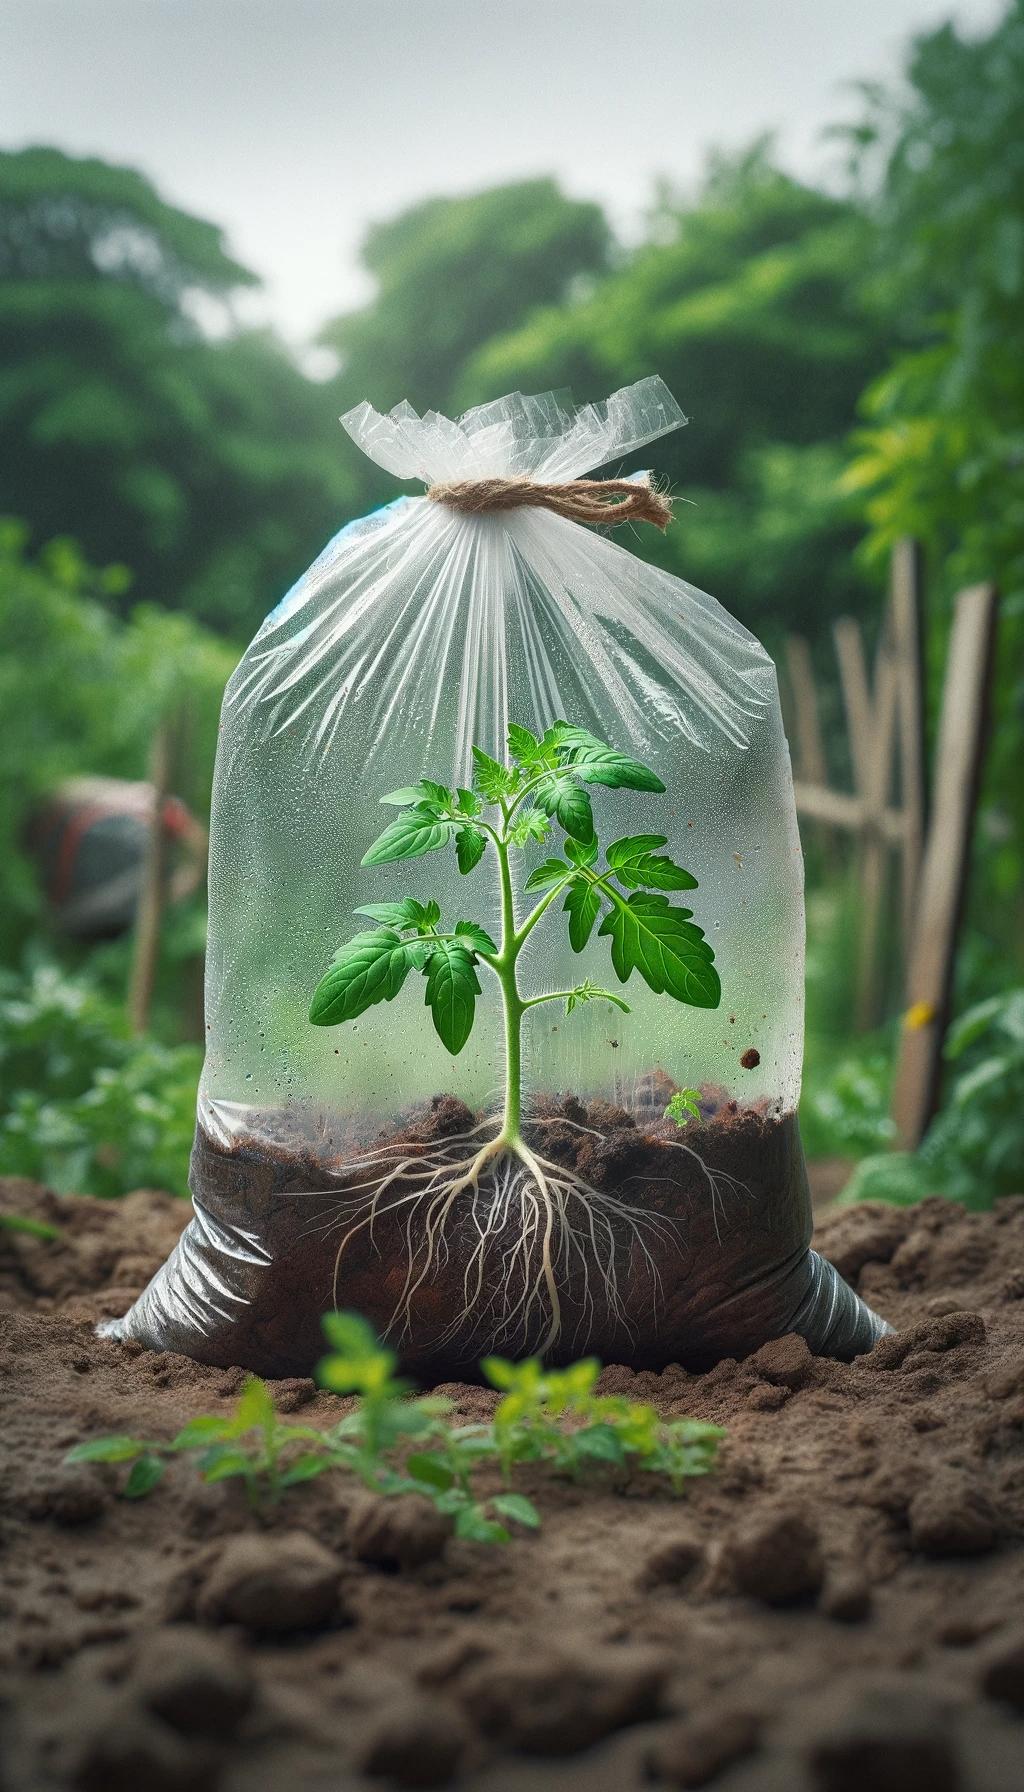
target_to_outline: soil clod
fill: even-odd
[[[358,1751],[357,1759],[362,1771],[372,1778],[384,1778],[402,1787],[431,1788],[449,1785],[465,1753],[469,1737],[468,1727],[460,1712],[446,1701],[410,1693],[373,1722]]]
[[[949,1729],[947,1702],[910,1687],[872,1687],[841,1694],[821,1709],[822,1730],[808,1752],[815,1792],[932,1792],[959,1792],[961,1777],[954,1744]]]
[[[413,1494],[394,1500],[367,1494],[352,1507],[348,1523],[348,1538],[354,1554],[360,1561],[388,1569],[411,1570],[443,1554],[451,1533],[451,1522],[423,1497]]]
[[[139,1703],[184,1734],[215,1738],[233,1735],[254,1701],[253,1674],[242,1653],[194,1625],[164,1626],[146,1639],[132,1669],[130,1685]]]
[[[987,1497],[964,1476],[951,1473],[933,1478],[915,1494],[909,1505],[908,1514],[911,1541],[914,1548],[929,1556],[966,1556],[982,1554],[994,1548],[998,1533],[997,1515]]]
[[[817,1527],[806,1514],[797,1510],[769,1511],[747,1520],[723,1546],[722,1567],[737,1591],[772,1606],[781,1606],[813,1598],[820,1590],[824,1577],[824,1562]]]
[[[981,1685],[984,1692],[992,1699],[1008,1705],[1018,1712],[1024,1713],[1024,1627],[1019,1627],[997,1639],[988,1650],[982,1665]]]
[[[542,1648],[496,1657],[465,1674],[459,1689],[465,1705],[485,1732],[500,1739],[510,1748],[529,1754],[571,1755],[579,1752],[614,1732],[657,1715],[667,1674],[667,1661],[650,1651],[631,1646],[599,1648],[591,1645],[572,1654],[558,1654]]]
[[[303,1532],[276,1533],[271,1543],[261,1534],[245,1534],[229,1541],[213,1564],[199,1592],[197,1607],[200,1617],[215,1623],[236,1623],[255,1633],[280,1635],[319,1628],[341,1617],[338,1561],[322,1544]]]

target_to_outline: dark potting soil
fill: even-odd
[[[445,1785],[467,1792],[656,1792],[707,1784],[722,1792],[1020,1792],[1024,1722],[1024,1199],[975,1215],[937,1198],[913,1208],[864,1207],[821,1215],[814,1242],[899,1330],[851,1364],[816,1357],[792,1334],[703,1374],[605,1367],[600,1388],[726,1427],[718,1470],[674,1500],[649,1479],[571,1484],[525,1468],[518,1483],[540,1508],[542,1529],[492,1549],[451,1538],[415,1500],[376,1503],[338,1474],[296,1488],[260,1518],[234,1482],[204,1487],[182,1460],[148,1501],[118,1499],[123,1469],[63,1465],[69,1447],[101,1432],[168,1439],[197,1412],[229,1412],[244,1374],[96,1336],[97,1320],[124,1313],[176,1240],[188,1208],[151,1190],[115,1202],[66,1197],[14,1180],[0,1183],[0,1210],[58,1227],[53,1241],[0,1231],[0,1379],[4,1392],[5,1471],[0,1489],[0,1783],[10,1792],[372,1792],[373,1786]],[[303,1378],[271,1384],[280,1410],[320,1427],[347,1408]],[[464,1381],[443,1386],[463,1424],[489,1417],[497,1396]]]
[[[656,1369],[673,1360],[698,1369],[796,1329],[824,1353],[848,1357],[870,1347],[879,1329],[871,1314],[809,1247],[812,1216],[796,1116],[766,1104],[743,1107],[712,1090],[702,1093],[702,1120],[680,1128],[662,1116],[674,1085],[657,1072],[640,1084],[635,1112],[571,1094],[537,1103],[524,1130],[525,1143],[546,1164],[554,1211],[550,1281],[544,1274],[543,1235],[550,1216],[526,1175],[502,1208],[500,1179],[510,1166],[495,1164],[474,1192],[460,1190],[439,1226],[440,1205],[413,1199],[416,1175],[436,1164],[438,1181],[466,1164],[498,1126],[445,1094],[389,1132],[365,1131],[329,1142],[295,1109],[260,1114],[260,1133],[222,1147],[200,1125],[193,1150],[191,1181],[197,1216],[177,1253],[124,1323],[123,1334],[217,1364],[241,1363],[264,1374],[308,1373],[322,1351],[321,1315],[335,1307],[357,1309],[399,1349],[406,1370],[432,1378],[471,1375],[483,1354],[539,1351],[560,1362],[588,1353]],[[559,1329],[552,1340],[549,1323],[557,1300]],[[482,1244],[481,1233],[496,1212],[495,1230]]]

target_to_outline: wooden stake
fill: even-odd
[[[867,789],[871,776],[873,709],[863,639],[859,623],[854,619],[844,616],[835,623],[833,631],[846,719],[854,786],[862,796]]]
[[[819,703],[810,647],[806,637],[799,635],[788,635],[785,640],[786,684],[791,703],[795,768],[795,779],[802,788],[828,790],[828,767],[821,727]],[[822,831],[826,860],[835,863],[837,840],[833,830],[826,826]]]
[[[128,996],[128,1016],[133,1032],[141,1035],[148,1025],[159,950],[161,926],[165,895],[166,846],[163,825],[164,804],[170,787],[172,746],[170,724],[163,720],[156,729],[151,750],[149,779],[152,789],[152,808],[142,867],[136,916],[133,955]]]
[[[894,547],[891,566],[890,601],[893,652],[896,670],[900,783],[900,806],[904,819],[901,848],[901,911],[905,974],[909,969],[926,821],[925,671],[923,654],[924,624],[922,557],[918,543],[906,537]]]
[[[890,620],[887,615],[876,661],[874,691],[870,684],[862,633],[856,620],[844,617],[835,623],[834,634],[847,726],[854,781],[860,803],[862,835],[858,859],[859,904],[854,1025],[863,1032],[878,1020],[880,926],[888,860],[885,824],[891,783],[897,688],[895,661],[889,647]]]
[[[971,845],[988,723],[998,599],[996,587],[985,583],[962,592],[957,600],[948,651],[936,760],[933,808],[920,879],[915,938],[908,981],[908,1005],[895,1080],[892,1111],[899,1146],[916,1149],[939,1103],[943,1041],[948,1024],[956,946],[966,892]]]
[[[863,789],[864,828],[859,855],[860,898],[855,1026],[861,1032],[877,1024],[880,1017],[880,941],[882,910],[886,889],[889,852],[884,826],[891,781],[896,712],[897,680],[895,660],[884,641],[878,652],[871,709],[871,731],[864,757],[865,783]]]

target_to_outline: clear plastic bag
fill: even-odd
[[[113,1334],[277,1375],[308,1370],[320,1350],[320,1315],[335,1305],[360,1309],[420,1373],[466,1371],[488,1350],[701,1366],[795,1329],[819,1352],[848,1357],[870,1348],[885,1326],[809,1247],[811,1212],[797,1121],[803,1027],[803,868],[774,667],[762,646],[712,599],[597,532],[534,507],[472,518],[426,498],[403,498],[343,530],[265,622],[233,675],[225,696],[212,814],[206,1046],[191,1178],[195,1215],[170,1259]],[[722,1001],[696,1007],[634,973],[620,983],[599,927],[574,951],[561,902],[552,902],[521,951],[521,998],[602,987],[615,997],[538,1003],[521,1015],[520,1133],[528,1156],[499,1151],[466,1180],[465,1167],[501,1131],[510,1046],[500,989],[479,957],[472,1033],[455,1055],[441,1038],[415,962],[401,991],[335,1027],[310,1024],[310,998],[335,949],[382,918],[352,916],[369,904],[437,900],[447,929],[466,916],[499,944],[503,919],[498,854],[491,842],[469,875],[459,869],[452,825],[440,850],[366,867],[366,850],[396,809],[378,801],[427,777],[454,790],[473,786],[475,747],[504,763],[510,723],[541,737],[557,721],[653,770],[655,790],[584,783],[602,843],[652,836],[656,853],[697,879],[683,897],[712,952]],[[654,378],[574,412],[559,396],[509,397],[452,421],[403,406],[383,417],[364,404],[343,420],[354,441],[395,476],[428,484],[511,475],[549,482],[576,480],[685,422],[664,384]],[[572,841],[553,815],[547,835],[517,849],[511,893],[517,927],[536,901],[525,882]],[[643,891],[626,867],[617,907]]]

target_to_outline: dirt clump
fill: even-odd
[[[724,1544],[720,1567],[738,1592],[751,1596],[770,1606],[785,1605],[812,1598],[820,1591],[824,1576],[824,1560],[817,1527],[806,1514],[798,1510],[773,1512],[769,1510],[750,1519]]]
[[[358,1766],[372,1779],[385,1779],[404,1788],[431,1788],[449,1785],[466,1752],[471,1733],[460,1712],[446,1701],[411,1693],[398,1700],[385,1714],[374,1717],[356,1750]]]
[[[215,1559],[203,1583],[197,1601],[197,1614],[208,1622],[238,1624],[258,1634],[279,1635],[319,1628],[339,1617],[339,1565],[334,1555],[313,1537],[301,1531],[279,1533],[269,1549],[265,1537],[255,1532],[231,1539]]]
[[[399,1500],[368,1494],[358,1499],[350,1511],[347,1530],[349,1543],[356,1558],[361,1562],[392,1570],[413,1569],[435,1559],[443,1553],[452,1531],[451,1522],[426,1499],[414,1494]]]
[[[811,1747],[810,1760],[815,1788],[823,1792],[862,1792],[866,1786],[873,1792],[908,1792],[908,1788],[928,1788],[928,1792],[960,1792],[962,1780],[947,1711],[942,1701],[915,1688],[878,1686],[868,1686],[841,1697],[823,1712],[823,1732]]]
[[[130,1687],[138,1703],[186,1735],[217,1737],[235,1734],[254,1701],[254,1677],[242,1651],[196,1626],[180,1624],[161,1628],[145,1639],[130,1673]]]
[[[668,1670],[666,1660],[649,1650],[627,1645],[606,1647],[590,1644],[571,1653],[543,1648],[511,1651],[485,1662],[465,1676],[460,1688],[464,1702],[484,1728],[511,1749],[533,1755],[569,1755],[578,1753],[615,1731],[653,1717],[659,1709]]]
[[[920,1488],[910,1502],[907,1514],[911,1541],[914,1548],[928,1556],[968,1556],[986,1553],[994,1547],[998,1532],[998,1519],[990,1501],[966,1474],[949,1472],[939,1475]]]

